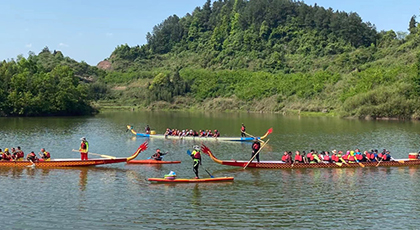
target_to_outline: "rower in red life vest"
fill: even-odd
[[[26,159],[32,163],[37,162],[38,160],[37,156],[36,155],[32,150],[27,156],[27,157]]]
[[[283,156],[282,157],[282,161],[286,163],[292,163],[292,161],[290,156],[288,152],[286,151],[285,151]]]
[[[45,150],[45,148],[41,148],[40,151],[40,153],[39,154],[43,162],[44,161],[50,161],[50,153]]]
[[[356,149],[354,154],[355,156],[355,160],[358,162],[362,162],[366,161],[366,160],[362,154],[359,149]]]
[[[10,153],[8,148],[5,148],[3,153],[2,156],[2,160],[4,161],[8,161],[12,160],[12,157]]]
[[[257,138],[256,139],[255,137],[254,142],[252,145],[252,154],[251,158],[254,157],[255,154],[257,154],[256,157],[258,163],[260,162],[259,158],[259,154],[256,153],[259,151],[259,150],[261,146],[261,145]]]
[[[213,138],[214,137],[219,137],[220,135],[219,131],[218,130],[214,130]]]
[[[324,152],[323,161],[330,162],[331,162],[331,157],[329,156],[329,152],[327,151]]]
[[[294,160],[293,164],[294,162],[294,164],[297,163],[304,163],[304,158],[300,153],[299,151],[294,152],[296,153]]]
[[[337,150],[333,150],[332,152],[331,161],[335,163],[340,162],[337,155]]]
[[[14,156],[14,159],[17,161],[23,161],[24,156],[24,152],[22,151],[20,146],[18,146]]]

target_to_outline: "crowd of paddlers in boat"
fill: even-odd
[[[20,146],[16,148],[12,147],[9,151],[9,148],[5,148],[3,152],[1,148],[0,150],[0,160],[3,161],[23,161],[25,157],[25,155]],[[50,160],[50,153],[43,148],[42,147],[39,153],[40,158],[32,151],[26,156],[26,160],[33,162],[40,160],[41,161],[46,161]]]
[[[205,137],[219,137],[220,135],[219,131],[216,128],[212,133],[212,129],[202,130],[197,131],[192,129],[183,129],[183,130],[167,128],[164,134],[166,136],[177,136],[182,137],[186,136]],[[145,133],[147,134],[151,134],[151,130],[148,124],[145,128]]]
[[[390,161],[394,159],[390,156],[390,152],[385,149],[381,152],[376,149],[374,150],[361,152],[358,148],[355,150],[347,150],[345,154],[341,151],[333,150],[330,155],[329,151],[324,151],[318,152],[312,149],[309,153],[296,151],[294,157],[291,151],[285,151],[282,157],[282,161],[286,163],[320,163],[324,162],[335,163],[345,163],[369,162]]]

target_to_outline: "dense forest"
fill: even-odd
[[[116,47],[110,57],[98,64],[99,68],[75,62],[56,51],[43,50],[40,54],[0,64],[0,83],[4,86],[0,91],[0,98],[6,100],[0,104],[0,111],[3,115],[78,114],[91,113],[95,107],[123,106],[156,109],[234,110],[271,112],[323,112],[343,116],[381,118],[420,118],[420,26],[414,15],[407,23],[408,33],[391,31],[377,31],[374,25],[369,22],[364,22],[358,14],[336,11],[316,5],[311,6],[299,1],[285,0],[207,0],[203,6],[180,18],[176,15],[169,16],[147,34],[147,44],[131,47],[125,44]],[[49,77],[54,90],[44,92],[42,88],[29,88],[30,82]],[[54,100],[41,107],[39,102],[46,92]],[[19,82],[19,88],[11,82]],[[65,92],[75,92],[70,96]],[[24,98],[19,96],[31,93]]]
[[[83,62],[79,63],[63,55],[60,51],[50,52],[47,46],[37,55],[31,53],[27,59],[20,56],[15,60],[0,62],[0,116],[38,116],[67,115],[82,115],[91,114],[96,111],[91,105],[90,101],[95,98],[99,98],[106,92],[106,88],[99,83],[88,83],[92,77],[96,76],[96,80],[100,74],[105,74],[105,72],[90,66]]]

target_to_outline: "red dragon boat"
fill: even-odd
[[[147,149],[147,142],[143,142],[134,154],[129,157],[125,158],[99,158],[86,160],[74,159],[52,159],[48,161],[39,161],[32,163],[29,161],[0,161],[0,167],[30,167],[32,166],[40,168],[45,168],[68,167],[80,167],[93,166],[107,164],[111,164],[124,162],[128,162],[132,160],[138,156],[140,152]]]
[[[202,145],[201,149],[205,154],[209,155],[212,160],[217,163],[223,165],[239,167],[257,168],[276,169],[283,169],[306,168],[346,168],[369,167],[375,167],[382,166],[386,167],[397,166],[411,166],[420,165],[420,160],[416,158],[417,159],[395,159],[391,161],[372,162],[350,163],[331,163],[327,162],[321,163],[285,163],[281,161],[268,161],[252,162],[247,165],[249,161],[225,160],[221,160],[215,157],[215,156],[206,145]]]

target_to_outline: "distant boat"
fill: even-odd
[[[154,134],[138,133],[134,131],[132,126],[127,125],[127,129],[129,130],[135,135],[139,137],[154,138],[162,139],[179,140],[183,140],[204,141],[220,141],[241,142],[252,141],[256,138],[260,140],[264,139],[265,138],[271,133],[272,133],[272,128],[269,129],[263,136],[259,137],[209,137],[189,136],[175,136],[159,134]]]

